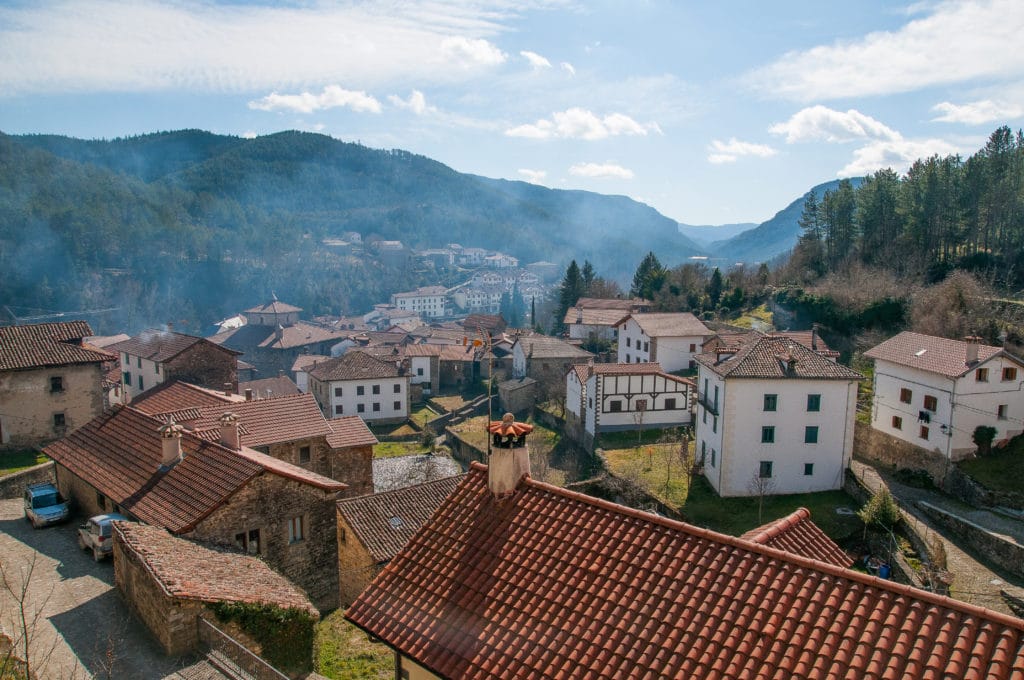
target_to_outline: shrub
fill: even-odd
[[[980,425],[975,430],[972,437],[973,442],[978,446],[978,455],[988,455],[991,451],[991,446],[997,432],[995,427],[984,425]]]
[[[284,609],[273,604],[259,603],[218,602],[207,605],[220,622],[236,622],[241,629],[254,638],[262,650],[261,656],[272,665],[285,672],[308,671],[312,670],[312,658],[315,618],[310,612],[300,609]]]
[[[875,494],[871,498],[857,514],[867,526],[879,527],[888,531],[895,527],[901,519],[901,512],[896,502],[892,497],[888,490],[884,488]]]

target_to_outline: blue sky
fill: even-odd
[[[975,152],[998,125],[1022,126],[1024,110],[1024,2],[739,2],[576,2],[556,0],[407,0],[348,2],[38,1],[0,2],[0,130],[9,134],[52,133],[88,138],[111,138],[169,129],[196,128],[249,137],[290,129],[315,131],[374,147],[406,149],[439,160],[462,172],[537,182],[546,186],[631,196],[684,223],[762,222],[818,182],[893,167],[901,171],[920,155]]]

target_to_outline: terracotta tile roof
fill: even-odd
[[[270,302],[245,310],[244,313],[263,313],[280,314],[303,311],[302,309],[286,303],[282,303],[275,298]]]
[[[134,553],[166,593],[173,598],[209,602],[267,603],[285,609],[304,610],[319,619],[319,613],[301,590],[257,557],[237,553],[224,548],[175,537],[162,528],[129,522],[116,522],[114,526],[115,540],[119,540],[125,549]]]
[[[82,346],[82,339],[92,335],[92,330],[86,322],[82,321],[64,322],[0,327],[0,370],[17,370],[41,367],[104,362],[117,358],[97,348],[90,349]]]
[[[758,334],[749,338],[732,354],[720,358],[713,352],[695,355],[695,361],[723,377],[771,379],[817,379],[862,380],[862,375],[807,348],[789,337],[767,336]],[[795,360],[792,373],[788,368],[787,362],[790,358]]]
[[[174,332],[155,329],[147,329],[138,335],[127,340],[109,345],[107,349],[112,352],[123,352],[159,363],[167,361],[177,356],[186,350],[198,344],[211,342],[203,338]],[[224,347],[219,347],[223,351],[236,356],[241,353]]]
[[[811,520],[810,511],[805,508],[799,508],[791,514],[743,534],[741,538],[844,568],[850,566],[854,561]]]
[[[1020,360],[1006,353],[1002,348],[986,345],[978,345],[978,362],[966,364],[968,342],[908,332],[903,332],[864,352],[865,357],[893,362],[900,365],[940,374],[947,377],[956,378],[964,375],[982,363],[999,355],[1006,356],[1021,364]]]
[[[291,349],[333,340],[339,342],[349,337],[349,332],[330,330],[298,320],[294,325],[283,327],[281,340],[276,337],[275,327],[248,324],[238,328],[222,332],[208,338],[212,342],[219,345],[242,349],[253,347],[268,349]]]
[[[490,334],[498,334],[504,331],[508,325],[505,320],[501,315],[485,314],[477,314],[470,314],[463,320],[462,325],[465,330],[475,335],[481,329]]]
[[[257,398],[262,398],[300,394],[301,392],[296,384],[287,376],[277,376],[266,378],[238,383],[238,394],[245,395],[246,388],[252,390],[253,396]]]
[[[341,356],[319,364],[308,371],[310,376],[321,381],[365,380],[367,379],[399,377],[399,370],[394,361],[386,361],[376,358],[368,353],[353,348]]]
[[[710,336],[713,332],[691,313],[638,313],[629,315],[621,319],[620,323],[624,323],[628,318],[632,318],[639,326],[643,333],[649,337],[677,337]]]
[[[488,489],[486,468],[474,462],[471,471],[432,517],[347,610],[347,619],[443,678],[518,678],[870,678],[981,677],[999,680],[1024,675],[1024,620],[1019,619],[738,538],[726,536],[527,479],[512,494],[497,501]]]
[[[330,359],[331,357],[325,355],[311,354],[302,354],[297,357],[293,363],[291,369],[293,372],[304,371],[308,367],[320,362]]]
[[[585,359],[594,355],[579,347],[558,338],[536,334],[519,336],[513,344],[520,344],[526,356],[541,359]]]
[[[198,418],[198,409],[205,406],[216,406],[244,401],[244,397],[237,395],[226,395],[220,392],[181,381],[175,380],[161,383],[132,402],[132,407],[149,415],[158,416],[172,415],[176,421],[181,422],[187,418],[176,415],[186,410],[193,414],[189,419]]]
[[[443,361],[453,361],[470,362],[474,361],[478,349],[471,344],[464,346],[460,344],[458,345],[418,344],[420,345],[409,345],[404,348],[404,354],[409,357],[418,356],[436,356]]]
[[[219,419],[228,410],[239,416],[239,423],[243,446],[262,446],[328,435],[332,432],[313,395],[307,393],[247,401],[243,400],[226,404],[199,407],[197,418],[180,422],[201,436],[211,432],[211,440],[218,440],[220,430]]]
[[[369,429],[361,417],[353,415],[354,416],[342,416],[331,419],[328,423],[332,431],[327,437],[328,444],[334,449],[362,446],[373,446],[380,443]]]
[[[830,348],[825,340],[815,331],[774,331],[770,333],[764,333],[755,330],[739,332],[718,332],[702,344],[702,349],[705,353],[720,348],[738,348],[755,337],[769,336],[774,337],[787,337],[825,357],[833,358],[838,357],[840,353]]]
[[[420,338],[425,339],[428,344],[462,344],[463,340],[473,337],[464,328],[449,328],[424,325],[409,331],[409,335],[414,338]]]
[[[447,293],[447,289],[443,286],[427,286],[418,288],[412,291],[401,292],[393,294],[393,298],[407,298],[431,296],[442,296]]]
[[[402,488],[397,490],[338,501],[338,511],[376,562],[381,563],[391,560],[431,516],[462,480],[463,474]]]
[[[594,308],[585,307],[581,309],[578,307],[569,307],[562,322],[567,325],[578,324],[596,326],[606,326],[610,327],[618,324],[628,312],[627,310],[616,309]]]
[[[614,298],[610,299],[602,298],[592,298],[584,297],[577,300],[575,307],[582,307],[585,309],[606,309],[623,310],[628,312],[648,308],[652,305],[651,301],[638,298]]]

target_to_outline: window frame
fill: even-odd
[[[1001,374],[1001,380],[1005,382],[1016,381],[1018,373],[1016,366],[1003,366]]]
[[[761,444],[775,444],[775,428],[774,424],[769,426],[762,426],[761,431]]]
[[[778,393],[767,393],[763,395],[763,412],[776,412],[778,409]]]
[[[902,403],[911,404],[913,399],[913,392],[910,388],[900,388],[899,401]]]
[[[304,515],[294,516],[288,519],[288,544],[292,545],[306,541],[307,535],[306,520]]]
[[[49,392],[52,394],[63,393],[66,389],[64,382],[63,376],[50,376],[49,379],[50,387]]]
[[[823,396],[820,393],[816,394],[807,394],[807,412],[820,412],[821,408],[821,396]]]
[[[980,367],[975,370],[975,376],[976,382],[989,382],[989,374],[988,367]]]
[[[815,444],[819,443],[819,427],[815,425],[816,426],[805,426],[804,444]]]
[[[937,396],[925,394],[923,398],[923,409],[929,411],[934,414],[937,410]]]
[[[903,420],[901,416],[893,415],[891,421],[891,425],[893,428],[901,431],[902,429]]]
[[[759,465],[758,476],[761,479],[771,479],[773,476],[773,461],[759,461]]]

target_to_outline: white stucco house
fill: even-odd
[[[755,495],[762,492],[777,494],[814,492],[840,488],[852,454],[858,382],[862,375],[784,336],[756,335],[735,346],[697,355],[696,457],[703,462],[705,476],[722,497]]]
[[[701,352],[701,344],[715,334],[691,313],[633,313],[618,321],[618,363],[658,362],[668,372],[690,369],[695,367],[694,356]]]
[[[378,358],[362,351],[353,349],[339,357],[320,362],[307,370],[309,391],[315,396],[324,414],[328,419],[344,416],[355,415],[370,423],[384,423],[401,422],[409,417],[410,379],[408,368],[405,362]]]
[[[694,384],[692,380],[667,374],[658,363],[624,364],[586,364],[574,364],[566,375],[566,411],[568,423],[583,433],[583,442],[591,444],[601,432],[631,431],[691,425],[693,418],[691,407]]]
[[[420,287],[413,291],[396,293],[391,296],[391,304],[398,310],[415,312],[423,318],[435,318],[447,316],[447,289],[442,286]]]
[[[1024,428],[1024,362],[999,347],[984,345],[976,340],[954,340],[904,331],[870,349],[864,356],[875,360],[874,393],[871,425],[876,429],[925,449],[934,451],[951,461],[962,459],[977,450],[972,437],[978,425],[996,427],[996,439],[1004,439],[1020,434]]]

